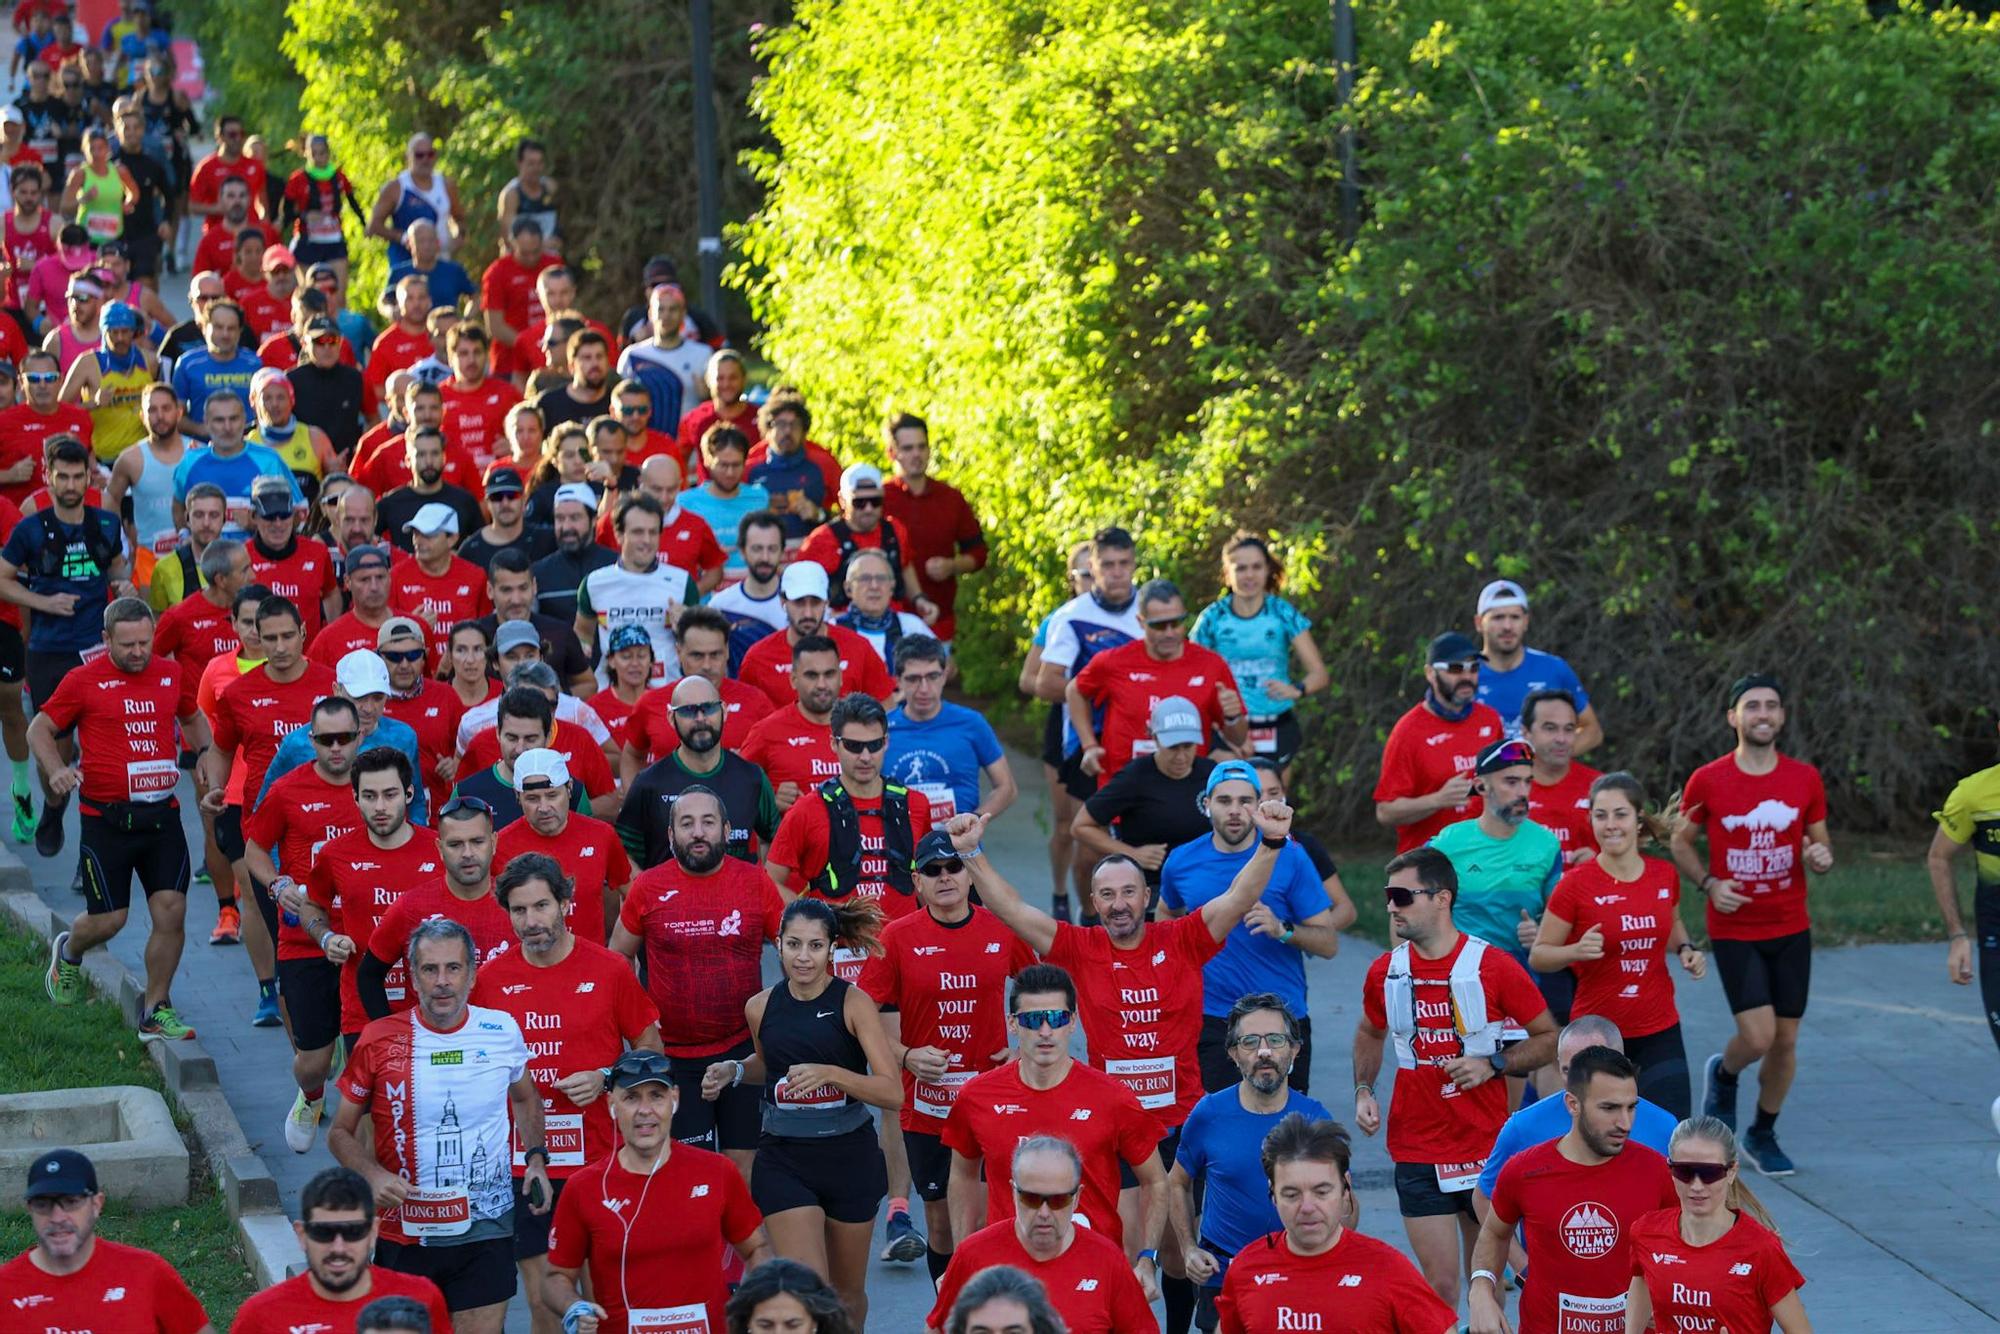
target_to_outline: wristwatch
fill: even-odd
[[[1135,1258],[1151,1261],[1157,1271],[1160,1267],[1159,1263],[1158,1250],[1149,1248],[1140,1250]]]
[[[1505,1075],[1507,1068],[1506,1051],[1497,1051],[1487,1058],[1496,1075]]]
[[[523,1158],[524,1164],[537,1155],[541,1157],[543,1165],[546,1169],[549,1162],[549,1155],[544,1145],[538,1144],[526,1147],[523,1151]]]

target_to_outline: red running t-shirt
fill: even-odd
[[[728,1294],[718,1242],[736,1245],[748,1239],[763,1222],[739,1171],[726,1156],[676,1142],[667,1159],[646,1177],[628,1171],[610,1154],[575,1174],[557,1202],[549,1238],[548,1262],[557,1269],[588,1269],[594,1300],[608,1312],[598,1326],[600,1334],[625,1334],[635,1326],[624,1303],[647,1315],[643,1328],[651,1334],[699,1334],[722,1331]]]
[[[1459,1088],[1440,1068],[1444,1062],[1464,1055],[1464,1042],[1454,1026],[1449,983],[1451,969],[1469,939],[1463,935],[1448,955],[1433,961],[1410,949],[1417,1027],[1411,1042],[1417,1068],[1397,1070],[1387,1121],[1387,1146],[1393,1162],[1449,1166],[1466,1169],[1456,1175],[1478,1174],[1508,1113],[1506,1081],[1497,1077],[1469,1090]],[[1488,947],[1479,966],[1489,1016],[1537,1016],[1548,1006],[1522,965],[1499,949]],[[1363,987],[1364,1014],[1369,1024],[1385,1031],[1390,1028],[1383,989],[1392,956],[1385,952],[1370,965]],[[1384,1040],[1393,1061],[1395,1042],[1393,1032]]]
[[[1601,930],[1605,950],[1600,960],[1579,960],[1571,965],[1577,982],[1573,1013],[1600,1015],[1612,1021],[1627,1040],[1660,1032],[1678,1023],[1673,983],[1667,969],[1667,943],[1678,908],[1680,875],[1671,861],[1645,856],[1639,878],[1631,882],[1617,881],[1595,860],[1565,872],[1551,895],[1547,912],[1572,924],[1567,943],[1574,943],[1594,926]]]
[[[563,756],[573,782],[578,783],[593,800],[601,799],[615,791],[615,780],[602,747],[581,725],[557,722],[551,734],[548,747]],[[469,776],[496,765],[500,758],[497,727],[487,727],[475,734],[465,746],[457,771],[460,776]]]
[[[435,879],[443,871],[436,833],[422,826],[409,825],[411,837],[397,848],[378,847],[364,828],[326,843],[315,862],[307,888],[310,899],[328,913],[331,929],[354,940],[355,950],[340,970],[341,1032],[354,1035],[367,1025],[368,1017],[360,1002],[356,982],[360,957],[370,949],[376,924],[412,885]],[[407,994],[407,967],[399,954],[384,982],[392,1014],[407,1009],[413,1001]]]
[[[202,593],[195,592],[161,613],[156,622],[154,650],[157,655],[175,658],[189,679],[198,682],[208,663],[223,655],[237,653],[241,646],[227,606],[218,606]]]
[[[504,421],[509,410],[522,399],[519,390],[507,379],[489,376],[476,386],[461,386],[456,379],[448,379],[439,386],[443,399],[443,430],[456,447],[469,455],[474,465],[483,473],[498,452],[505,452]]]
[[[1738,881],[1750,901],[1731,913],[1721,913],[1710,900],[1705,918],[1710,939],[1763,940],[1809,930],[1803,836],[1807,826],[1827,819],[1824,787],[1817,768],[1781,754],[1773,773],[1761,776],[1746,775],[1737,765],[1733,752],[1697,769],[1684,787],[1681,809],[1685,819],[1706,829],[1711,875]]]
[[[323,597],[337,588],[331,553],[322,542],[295,538],[291,552],[275,559],[266,555],[255,540],[247,544],[252,581],[263,584],[275,594],[289,599],[297,606],[301,616],[304,640],[309,644],[324,626]]]
[[[807,718],[796,703],[779,709],[755,725],[738,753],[763,770],[775,791],[789,782],[796,786],[801,799],[813,792],[820,782],[840,776],[840,769],[833,748],[830,727]]]
[[[1121,1247],[1085,1226],[1076,1226],[1070,1246],[1053,1260],[1044,1262],[1033,1258],[1019,1240],[1012,1213],[960,1242],[938,1286],[937,1301],[925,1321],[930,1328],[944,1330],[961,1290],[976,1275],[994,1266],[1009,1265],[1039,1280],[1068,1334],[1124,1334],[1159,1327]]]
[[[1641,1216],[1631,1228],[1632,1275],[1643,1278],[1653,1306],[1653,1328],[1663,1334],[1701,1330],[1768,1331],[1772,1324],[1772,1307],[1805,1284],[1778,1237],[1746,1213],[1738,1213],[1736,1221],[1723,1236],[1705,1246],[1693,1246],[1682,1239],[1678,1206]]]
[[[624,743],[634,746],[649,765],[679,747],[680,740],[668,712],[673,691],[682,677],[647,691],[633,707],[624,734]],[[714,684],[725,708],[721,741],[724,748],[742,753],[747,750],[754,727],[779,712],[761,690],[730,677]],[[826,755],[831,758],[830,734],[825,726],[818,726],[817,733],[827,738]],[[810,728],[794,704],[785,709]]]
[[[1198,911],[1170,921],[1148,923],[1139,948],[1119,950],[1102,927],[1081,928],[1060,921],[1047,960],[1067,969],[1076,985],[1090,1062],[1129,1086],[1144,1107],[1170,1129],[1183,1123],[1203,1094],[1198,1050],[1202,1024],[1203,966],[1222,949]]]
[[[562,832],[551,838],[537,833],[526,818],[513,821],[497,835],[496,874],[522,853],[537,852],[552,856],[575,881],[574,896],[565,907],[565,917],[570,929],[581,937],[601,946],[607,941],[606,888],[629,885],[633,867],[613,827],[606,822],[572,811]]]
[[[1035,961],[1034,953],[990,912],[974,906],[965,921],[947,926],[927,911],[912,912],[883,929],[878,950],[863,963],[858,985],[880,1005],[895,1007],[901,1012],[901,1040],[908,1047],[933,1046],[951,1054],[951,1069],[938,1081],[918,1080],[906,1067],[902,1074],[904,1099],[899,1118],[904,1129],[936,1135],[963,1085],[976,1074],[1005,1062],[1009,1045],[1005,993],[1007,980]]]
[[[1589,813],[1589,788],[1601,773],[1585,764],[1573,762],[1562,780],[1554,784],[1532,783],[1530,791],[1529,819],[1557,833],[1566,864],[1573,864],[1575,853],[1587,850],[1595,853],[1597,845]]]
[[[1067,1139],[1078,1151],[1083,1163],[1082,1191],[1077,1210],[1097,1232],[1122,1245],[1122,1225],[1116,1209],[1120,1185],[1119,1162],[1135,1165],[1154,1155],[1165,1130],[1122,1082],[1078,1061],[1059,1084],[1047,1090],[1031,1089],[1022,1081],[1017,1061],[975,1076],[961,1090],[939,1137],[948,1149],[984,1165],[988,1192],[987,1219],[1004,1221],[1014,1216],[1010,1168],[1014,1148],[1022,1139],[1043,1133]]]
[[[792,684],[793,646],[786,634],[776,633],[763,637],[745,653],[736,675],[739,679],[761,690],[779,710],[795,705],[798,695]],[[843,694],[861,692],[881,700],[888,697],[897,689],[882,656],[867,640],[848,628],[827,624],[820,633],[832,639],[839,649]]]
[[[461,899],[452,893],[443,877],[410,888],[376,922],[369,944],[370,953],[387,964],[404,959],[410,936],[419,924],[433,918],[448,918],[464,926],[472,935],[482,967],[514,948],[517,942],[510,919],[489,890],[476,899]]]
[[[1397,721],[1384,745],[1380,777],[1372,797],[1377,803],[1435,793],[1456,775],[1471,776],[1477,753],[1504,735],[1505,727],[1498,713],[1487,705],[1475,703],[1464,719],[1453,721],[1442,718],[1420,701]],[[1458,804],[1397,828],[1397,850],[1399,854],[1429,842],[1445,825],[1478,816],[1484,807],[1476,792]]]
[[[421,779],[429,789],[432,811],[442,807],[452,785],[436,777],[439,760],[456,754],[456,736],[465,708],[453,687],[435,679],[425,678],[416,694],[406,698],[391,692],[385,706],[385,714],[411,727],[417,736]]]
[[[280,871],[303,887],[308,886],[318,854],[326,843],[361,828],[361,817],[349,783],[328,781],[321,777],[315,766],[309,763],[278,778],[255,811],[243,820],[243,834],[275,856]],[[285,922],[281,915],[277,941],[277,958],[287,960],[324,958],[323,950],[307,936],[302,926]]]
[[[219,696],[213,720],[215,745],[223,753],[240,750],[245,771],[244,804],[247,809],[263,789],[265,775],[284,737],[309,721],[315,702],[336,692],[335,674],[330,668],[307,661],[301,676],[282,684],[270,679],[267,664],[260,664],[244,673]]]
[[[620,925],[645,943],[648,985],[662,1015],[662,1038],[667,1054],[695,1059],[724,1052],[749,1040],[744,1006],[762,987],[763,944],[777,939],[785,902],[769,876],[758,866],[727,856],[711,874],[695,876],[671,859],[638,875],[621,907]]]
[[[1207,754],[1209,737],[1223,725],[1224,715],[1218,692],[1222,689],[1237,690],[1237,682],[1223,657],[1200,645],[1185,643],[1180,657],[1170,662],[1152,658],[1143,639],[1094,656],[1074,680],[1079,691],[1101,711],[1097,737],[1105,749],[1098,782],[1101,788],[1136,755],[1149,754],[1156,748],[1148,735],[1152,707],[1162,699],[1179,696],[1193,704],[1203,719],[1204,739],[1197,744],[1197,754]]]
[[[0,1330],[30,1332],[144,1331],[148,1334],[195,1334],[209,1323],[199,1301],[169,1262],[152,1252],[98,1237],[84,1266],[72,1273],[58,1276],[41,1270],[27,1251],[0,1267],[0,1290],[9,1300],[1,1310]]]
[[[312,1288],[310,1275],[300,1274],[246,1298],[230,1328],[230,1334],[290,1334],[294,1331],[312,1331],[316,1334],[351,1334],[362,1310],[374,1301],[393,1296],[407,1296],[426,1306],[433,1331],[450,1330],[450,1314],[441,1292],[430,1279],[370,1265],[368,1291],[341,1301],[320,1297]]]
[[[1304,1258],[1293,1252],[1285,1232],[1274,1232],[1243,1247],[1231,1261],[1217,1305],[1222,1334],[1256,1334],[1279,1330],[1368,1331],[1372,1334],[1447,1334],[1457,1328],[1456,1311],[1443,1303],[1412,1263],[1390,1244],[1347,1228],[1329,1250]]]
[[[574,935],[568,957],[551,966],[535,966],[521,949],[510,951],[479,970],[471,1002],[509,1013],[519,1024],[530,1051],[529,1074],[542,1094],[550,1179],[564,1179],[611,1152],[617,1141],[605,1096],[579,1107],[550,1085],[577,1072],[606,1068],[659,1021],[659,1012],[624,957]],[[524,1174],[523,1147],[517,1130],[513,1133],[514,1175]]]
[[[448,656],[450,628],[459,621],[477,619],[492,611],[485,570],[454,555],[441,575],[429,575],[414,558],[394,563],[391,575],[391,603],[421,618],[431,629],[430,648],[439,662]]]
[[[171,659],[154,657],[139,674],[122,672],[106,653],[68,672],[40,710],[59,732],[77,728],[82,801],[94,807],[127,802],[172,802],[179,777],[176,720],[197,715],[196,680]]]
[[[1632,1228],[1643,1215],[1678,1203],[1664,1157],[1630,1140],[1618,1155],[1597,1167],[1575,1163],[1562,1155],[1556,1139],[1516,1154],[1501,1170],[1491,1198],[1492,1211],[1510,1228],[1523,1221],[1529,1268],[1517,1325],[1520,1334],[1586,1334],[1623,1328],[1626,1296],[1633,1271]]]

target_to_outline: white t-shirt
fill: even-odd
[[[621,378],[631,378],[633,364],[643,362],[670,371],[682,382],[681,419],[685,418],[692,409],[706,399],[705,370],[714,350],[705,344],[691,339],[685,339],[676,348],[662,348],[650,342],[634,343],[622,352],[616,364],[616,371]]]
[[[775,592],[761,600],[750,596],[744,583],[739,581],[721,588],[710,595],[706,605],[723,614],[734,624],[744,621],[759,621],[773,630],[784,631],[788,623],[781,596]]]
[[[658,561],[650,571],[631,572],[617,562],[589,573],[578,591],[578,613],[595,617],[601,658],[608,659],[609,637],[623,625],[636,624],[647,630],[654,650],[653,684],[658,684],[681,675],[672,625],[684,607],[699,598],[694,578],[685,569]],[[600,661],[598,676],[600,687],[609,688],[608,661]]]
[[[585,729],[601,747],[609,743],[611,734],[599,715],[588,702],[567,694],[559,694],[555,704],[555,717],[558,723],[570,723]],[[472,739],[480,733],[497,725],[499,699],[495,698],[475,706],[464,714],[456,738],[456,751],[462,755]]]

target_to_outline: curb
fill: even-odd
[[[283,1207],[276,1180],[253,1149],[220,1087],[215,1061],[197,1040],[143,1044],[163,1077],[169,1097],[188,1118],[197,1149],[208,1166],[236,1229],[256,1285],[263,1289],[304,1270],[304,1257]],[[0,844],[0,912],[41,941],[50,941],[69,924],[35,893],[30,872],[13,849]],[[82,967],[95,992],[116,1004],[128,1023],[136,1026],[143,997],[143,984],[107,950],[91,950]]]

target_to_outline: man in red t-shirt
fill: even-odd
[[[49,998],[57,1004],[78,1004],[86,995],[80,964],[84,952],[115,937],[127,920],[134,876],[145,890],[151,927],[140,1033],[147,1040],[192,1038],[195,1031],[180,1021],[167,996],[183,947],[189,856],[176,797],[180,741],[197,751],[209,743],[209,727],[196,702],[196,681],[171,659],[154,657],[154,614],[142,600],[128,597],[115,599],[104,612],[105,654],[68,671],[28,727],[28,745],[54,801],[79,793],[80,872],[86,907],[55,940],[45,982]],[[57,739],[75,730],[77,763],[65,763]]]
[[[523,780],[516,783],[523,818],[510,823],[498,833],[496,862],[504,869],[523,854],[538,853],[554,859],[572,879],[571,892],[564,897],[565,925],[588,944],[605,945],[633,876],[632,866],[614,827],[609,822],[573,811],[568,784],[535,783]],[[578,754],[602,753],[581,729],[573,729],[581,743]],[[470,747],[466,757],[469,772],[475,767]]]
[[[727,854],[729,825],[721,798],[711,790],[685,790],[672,807],[672,858],[639,874],[626,895],[610,942],[613,949],[634,959],[644,949],[648,984],[662,1014],[662,1041],[680,1097],[672,1128],[676,1141],[726,1153],[748,1179],[760,1130],[761,1085],[744,1085],[740,1074],[754,1052],[744,1007],[762,988],[763,944],[777,940],[785,900],[762,868]]]
[[[931,624],[939,616],[939,607],[922,591],[911,555],[911,537],[899,521],[886,518],[882,474],[874,465],[859,463],[851,465],[841,474],[839,501],[842,516],[825,521],[806,535],[795,559],[817,563],[829,573],[831,590],[830,603],[838,611],[850,605],[843,581],[848,562],[857,550],[879,549],[888,557],[897,577],[896,598]]]
[[[441,1292],[427,1277],[403,1274],[370,1262],[378,1227],[372,1191],[364,1177],[344,1167],[330,1167],[314,1175],[301,1190],[299,1220],[292,1225],[306,1260],[306,1271],[247,1297],[230,1329],[230,1334],[291,1334],[309,1330],[321,1334],[351,1334],[363,1309],[376,1300],[405,1296],[426,1309],[434,1331],[450,1330],[450,1315]]]
[[[542,270],[560,265],[560,258],[545,251],[543,229],[535,218],[517,217],[509,231],[508,251],[488,266],[480,281],[480,303],[492,347],[493,375],[504,380],[515,372],[515,344],[521,332],[544,317],[535,281]]]
[[[210,660],[239,651],[241,642],[230,617],[236,593],[250,581],[250,559],[242,543],[220,537],[208,545],[198,563],[219,571],[203,576],[202,586],[160,613],[155,631],[155,653],[175,659],[189,677],[198,682]]]
[[[802,640],[796,648],[789,684],[796,693],[795,702],[778,710],[752,728],[740,751],[742,757],[763,770],[771,783],[779,810],[786,811],[826,780],[840,775],[830,724],[832,711],[842,694],[844,679],[837,646],[826,637],[815,635]]]
[[[1428,646],[1425,671],[1427,694],[1395,723],[1384,746],[1380,776],[1374,794],[1377,823],[1396,830],[1398,854],[1424,844],[1448,823],[1478,816],[1483,805],[1473,786],[1473,765],[1478,752],[1504,735],[1505,727],[1497,712],[1476,700],[1481,654],[1472,637],[1455,631],[1437,635]]]
[[[425,670],[429,657],[427,627],[411,616],[394,616],[384,623],[378,634],[378,650],[388,668],[391,686],[384,714],[408,725],[418,735],[420,780],[428,787],[433,811],[443,806],[458,770],[456,733],[466,708],[454,689]]]
[[[307,651],[308,659],[332,667],[349,653],[359,649],[376,650],[380,647],[382,629],[395,618],[390,599],[392,556],[388,545],[359,545],[346,553],[343,579],[350,605],[348,610],[329,620],[312,639]]]
[[[330,618],[340,615],[341,596],[331,554],[324,543],[299,535],[291,498],[293,485],[288,478],[258,477],[250,490],[253,534],[248,545],[251,579],[269,588],[274,595],[289,599],[300,610],[305,641],[310,643]]]
[[[955,638],[955,601],[960,577],[985,568],[989,551],[976,515],[958,489],[927,474],[932,454],[926,422],[912,413],[900,413],[889,418],[885,434],[897,474],[883,485],[885,515],[892,522],[901,524],[910,539],[904,555],[915,571],[921,589],[940,609],[932,632],[947,645]]]
[[[510,918],[494,897],[492,874],[495,840],[492,815],[483,802],[471,799],[446,803],[435,820],[444,876],[410,887],[377,921],[356,973],[356,990],[371,1022],[394,1012],[385,988],[391,969],[403,961],[409,938],[418,925],[433,917],[448,917],[465,927],[472,937],[479,967],[491,964],[514,948],[515,938]]]
[[[530,852],[505,861],[495,883],[495,897],[510,919],[520,946],[479,971],[472,1002],[512,1014],[530,1043],[529,1073],[542,1096],[546,1163],[556,1205],[560,1203],[567,1180],[613,1151],[616,1142],[605,1098],[605,1071],[630,1047],[659,1052],[659,1011],[625,959],[571,931],[568,915],[575,888],[562,863],[544,853]],[[553,1211],[536,1212],[519,1193],[525,1146],[516,1135],[513,1144],[516,1188],[514,1253],[525,1292],[541,1293]]]
[[[391,567],[390,604],[418,616],[431,627],[430,648],[436,659],[443,660],[448,654],[451,627],[461,621],[478,619],[492,611],[485,572],[453,552],[460,532],[459,516],[450,505],[435,502],[424,504],[405,526],[415,556]]]
[[[372,344],[364,371],[364,414],[373,417],[382,401],[384,386],[394,372],[406,369],[434,353],[427,322],[432,306],[429,282],[421,273],[408,273],[395,283],[395,320]]]
[[[1152,752],[1149,726],[1154,706],[1168,697],[1186,700],[1200,712],[1204,725],[1196,755],[1207,753],[1209,738],[1218,733],[1239,752],[1248,742],[1249,718],[1228,663],[1213,650],[1187,642],[1187,609],[1179,589],[1164,578],[1144,584],[1136,594],[1143,639],[1097,654],[1066,686],[1066,711],[1080,741],[1083,772],[1096,775],[1101,788],[1135,755]]]
[[[780,580],[780,595],[787,620],[786,633],[765,635],[744,654],[737,672],[738,678],[761,689],[778,709],[791,703],[792,691],[784,679],[791,671],[796,647],[806,637],[823,636],[832,640],[840,658],[844,688],[887,701],[896,687],[882,656],[858,633],[827,622],[829,583],[825,570],[812,562],[794,562],[786,567]]]
[[[1574,698],[1567,690],[1553,689],[1533,692],[1524,698],[1519,719],[1522,734],[1534,748],[1533,781],[1529,801],[1529,819],[1557,833],[1567,868],[1591,860],[1598,850],[1589,813],[1589,791],[1601,772],[1573,759],[1579,724]]]
[[[1365,1135],[1375,1135],[1384,1119],[1372,1088],[1381,1068],[1385,1044],[1393,1041],[1396,1065],[1387,1141],[1400,1208],[1417,1262],[1441,1301],[1457,1308],[1460,1252],[1480,1225],[1472,1202],[1480,1171],[1509,1110],[1504,1073],[1536,1069],[1552,1060],[1557,1039],[1556,1025],[1534,981],[1510,955],[1456,929],[1451,914],[1458,891],[1458,873],[1445,853],[1426,845],[1396,856],[1385,867],[1389,922],[1400,945],[1375,960],[1366,975],[1354,1042],[1355,1126]],[[1526,1039],[1503,1051],[1499,1045],[1505,1020],[1526,1015]]]
[[[19,366],[21,401],[0,410],[0,494],[20,505],[45,484],[44,465],[45,444],[51,436],[71,434],[89,445],[95,424],[88,411],[79,405],[58,402],[62,376],[56,356],[38,349],[27,354]]]
[[[519,390],[503,376],[488,373],[490,340],[487,330],[468,322],[459,322],[447,336],[446,345],[454,375],[439,385],[444,400],[444,430],[456,453],[469,456],[472,465],[483,474],[497,455],[506,453],[504,426],[508,411],[522,399]],[[488,319],[495,318],[489,307]]]
[[[1786,720],[1783,688],[1776,677],[1753,673],[1737,680],[1730,689],[1727,718],[1738,739],[1734,751],[1694,771],[1681,794],[1682,821],[1672,835],[1672,855],[1683,876],[1698,883],[1708,898],[1706,921],[1718,974],[1738,1028],[1723,1052],[1708,1057],[1702,1111],[1735,1128],[1739,1075],[1761,1060],[1756,1119],[1742,1137],[1742,1149],[1767,1176],[1789,1175],[1795,1168],[1775,1140],[1774,1125],[1795,1074],[1797,1035],[1807,1003],[1812,947],[1805,872],[1825,874],[1833,868],[1824,786],[1817,768],[1777,751],[1777,740]],[[1705,861],[1696,843],[1705,829],[1708,847]]]
[[[1568,1134],[1514,1155],[1501,1170],[1473,1253],[1469,1305],[1471,1331],[1494,1334],[1506,1328],[1498,1277],[1517,1224],[1529,1257],[1519,1312],[1519,1334],[1562,1334],[1581,1329],[1616,1329],[1624,1324],[1626,1298],[1633,1274],[1631,1228],[1643,1215],[1679,1204],[1665,1158],[1650,1148],[1629,1141],[1639,1097],[1636,1066],[1623,1054],[1608,1047],[1588,1047],[1571,1059],[1564,1097],[1573,1118]]]
[[[268,197],[266,188],[267,172],[265,163],[245,153],[246,131],[241,119],[230,114],[217,122],[217,148],[194,166],[188,185],[189,211],[204,218],[204,227],[216,227],[220,221],[219,187],[226,180],[240,180],[246,183],[249,195],[261,215]]]

